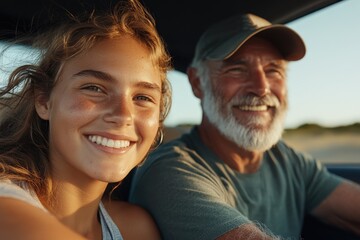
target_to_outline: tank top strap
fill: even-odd
[[[100,202],[99,207],[99,216],[102,230],[103,240],[123,240],[123,238],[117,226],[113,221],[104,207],[102,202]]]

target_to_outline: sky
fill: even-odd
[[[285,128],[295,128],[306,123],[314,123],[329,127],[351,124],[355,122],[360,122],[360,28],[360,0],[345,0],[287,24],[287,25],[299,33],[305,42],[307,49],[307,54],[302,60],[290,63],[288,74],[289,108],[285,124]],[[185,74],[173,71],[168,74],[173,90],[173,101],[172,108],[165,122],[165,126],[175,126],[181,124],[196,124],[201,122],[201,110],[199,100],[193,96],[189,83]],[[22,60],[28,57],[21,48],[0,59],[0,66],[8,69],[8,64],[23,64]],[[17,55],[17,59],[12,58]]]
[[[360,0],[346,0],[339,3],[334,4],[324,9],[287,24],[291,28],[298,32],[305,42],[307,49],[306,56],[302,60],[290,63],[288,74],[289,108],[285,124],[285,128],[295,128],[306,123],[314,123],[329,127],[351,124],[355,122],[360,122],[360,16]],[[173,90],[173,106],[164,124],[168,126],[175,126],[181,124],[195,124],[201,122],[201,113],[200,102],[193,95],[185,73],[171,72],[169,77]]]

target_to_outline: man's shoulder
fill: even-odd
[[[180,158],[189,158],[190,155],[195,151],[194,148],[193,144],[191,142],[191,136],[189,135],[184,135],[180,137],[169,141],[160,145],[157,149],[150,153],[148,158],[147,163],[161,160],[162,161],[175,161]]]
[[[288,144],[283,140],[279,140],[273,147],[266,152],[268,152],[267,156],[273,161],[275,161],[279,163],[284,167],[286,166],[295,169],[296,171],[300,171],[309,166],[320,164],[318,160],[317,160],[312,156],[306,152],[303,152],[298,150],[292,146]]]
[[[285,141],[281,139],[270,149],[268,151],[277,156],[284,156],[282,157],[290,156],[294,157],[293,156],[303,155],[305,154],[297,150],[290,145],[288,145]]]
[[[134,200],[133,196],[140,193],[145,188],[150,187],[153,191],[162,191],[164,189],[164,185],[181,184],[187,174],[196,175],[202,175],[210,172],[210,167],[206,164],[206,160],[202,158],[196,150],[196,146],[182,136],[183,137],[164,143],[155,150],[149,154],[143,165],[137,168],[134,174],[132,181],[130,193],[130,201]],[[157,187],[156,190],[152,186],[162,185],[161,190]]]
[[[141,167],[137,169],[137,176],[147,173],[157,174],[160,173],[164,175],[169,175],[180,172],[184,170],[193,171],[205,171],[211,168],[208,163],[208,159],[205,159],[202,155],[199,144],[196,134],[190,133],[185,134],[180,137],[164,143],[155,150],[151,152]]]

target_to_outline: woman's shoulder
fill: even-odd
[[[41,203],[34,191],[30,190],[26,185],[25,183],[20,182],[16,183],[12,181],[8,180],[0,180],[0,197],[6,197],[23,201],[28,203],[45,211],[47,211],[43,205]]]
[[[122,201],[110,200],[112,201],[103,201],[104,206],[115,223],[119,228],[122,235],[125,239],[160,239],[159,231],[151,215],[144,209],[139,206],[132,204],[128,202]]]

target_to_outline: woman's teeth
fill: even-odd
[[[95,135],[92,135],[87,138],[92,142],[106,147],[113,148],[125,148],[129,146],[130,145],[130,141],[124,140],[116,140],[110,139],[103,137]]]

